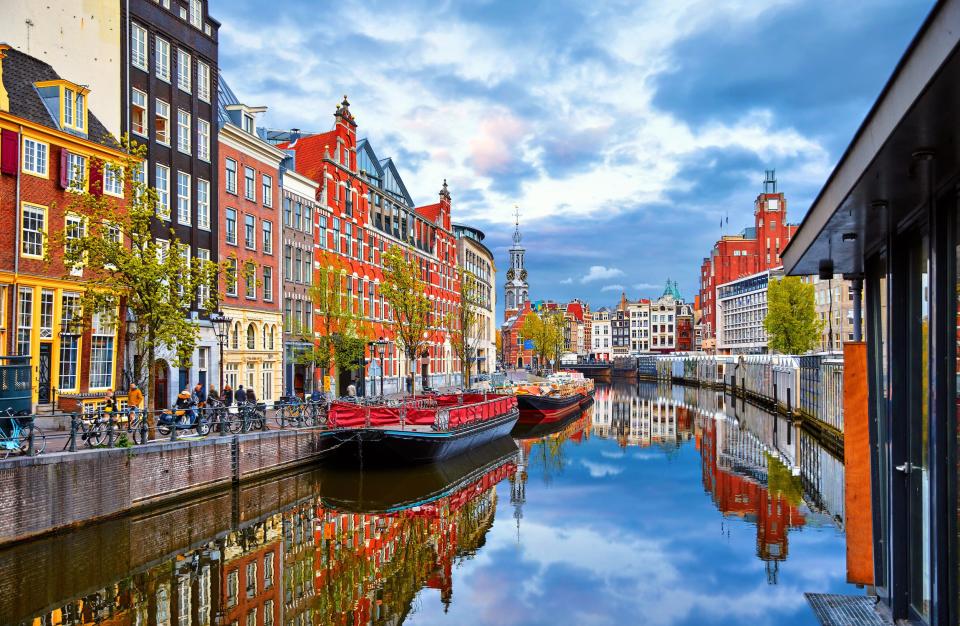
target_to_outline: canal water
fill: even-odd
[[[845,583],[843,464],[795,424],[712,391],[643,384],[598,386],[594,406],[558,425],[499,442],[443,465],[406,471],[315,470],[288,475],[151,512],[93,525],[0,552],[0,624],[225,625],[233,626],[399,624],[421,625],[518,624],[815,624],[803,592],[864,593]]]

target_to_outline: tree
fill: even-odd
[[[480,297],[479,284],[475,276],[461,265],[460,270],[460,305],[453,315],[454,321],[451,337],[454,350],[460,360],[463,383],[466,387],[470,385],[473,361],[481,338],[480,327],[481,317],[478,309],[482,304]]]
[[[415,389],[414,378],[414,363],[427,343],[427,331],[430,325],[432,306],[426,292],[426,285],[420,267],[410,256],[397,246],[392,246],[383,254],[384,282],[381,286],[381,292],[392,313],[392,325],[395,330],[396,339],[410,367],[411,389]]]
[[[771,350],[787,354],[802,354],[814,348],[819,342],[824,324],[818,317],[815,311],[814,288],[812,284],[805,283],[798,277],[785,277],[779,280],[771,280],[768,287],[767,304],[768,309],[764,324],[768,337],[768,343]]]
[[[356,369],[364,356],[370,331],[361,313],[349,298],[346,281],[351,278],[347,275],[345,262],[337,255],[328,253],[317,259],[321,267],[309,292],[314,308],[319,312],[317,332],[318,338],[306,331],[294,320],[288,321],[294,332],[314,345],[313,350],[298,357],[300,363],[310,363],[324,370],[331,370],[335,368]]]
[[[139,348],[139,360],[134,360],[133,378],[144,388],[148,407],[154,381],[153,364],[159,349],[166,348],[174,355],[173,364],[177,367],[188,367],[199,338],[199,327],[186,313],[192,302],[202,312],[214,311],[218,306],[217,277],[220,265],[190,255],[189,244],[181,242],[171,228],[168,239],[157,238],[151,227],[160,215],[168,215],[168,209],[161,206],[158,190],[147,186],[141,169],[146,152],[145,148],[125,139],[121,148],[127,156],[118,164],[93,163],[90,190],[74,193],[67,211],[80,217],[78,224],[50,237],[64,249],[64,264],[67,268],[90,267],[90,276],[79,302],[83,323],[88,325],[95,313],[103,324],[106,317],[117,323],[119,309],[124,306],[136,323],[132,339]],[[125,192],[123,199],[100,193],[101,179],[119,176]],[[224,264],[228,281],[236,281],[238,273],[234,265]]]
[[[546,311],[542,314],[532,311],[525,316],[520,332],[522,337],[532,341],[541,369],[551,358],[557,363],[564,345],[564,321],[562,313],[558,311]]]

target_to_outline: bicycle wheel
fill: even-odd
[[[33,447],[33,453],[35,456],[41,454],[45,448],[45,435],[39,427],[33,426],[33,436],[34,440]],[[30,433],[29,429],[21,430],[21,440],[20,449],[22,454],[28,454],[29,448],[29,439]]]
[[[96,418],[91,422],[89,427],[84,431],[83,438],[89,448],[98,447],[104,444],[107,437],[105,422],[101,418]]]
[[[285,428],[296,424],[296,420],[294,416],[295,408],[293,405],[287,404],[276,407],[274,420],[281,428]]]
[[[200,416],[202,417],[198,417],[195,426],[195,430],[197,434],[201,436],[205,436],[209,434],[211,429],[210,424],[206,417]]]
[[[232,413],[228,412],[227,416],[228,422],[228,428],[231,433],[236,434],[241,432],[242,428],[242,415],[239,409],[237,413]]]
[[[134,414],[129,421],[129,434],[135,444],[139,445],[144,443],[144,437],[141,431],[142,418]]]

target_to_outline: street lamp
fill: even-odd
[[[380,395],[384,396],[384,359],[386,347],[388,342],[381,336],[375,343],[377,352],[378,352],[380,360]]]
[[[227,340],[229,332],[229,328],[232,320],[224,315],[222,311],[216,311],[210,314],[209,319],[213,326],[218,341],[219,349],[219,391],[222,399],[224,391],[224,346]]]

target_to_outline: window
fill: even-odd
[[[238,260],[234,257],[227,258],[226,283],[226,293],[230,296],[237,296],[238,290]],[[233,343],[236,350],[237,347],[237,338],[235,334]]]
[[[237,194],[237,164],[235,160],[227,158],[225,162],[226,178],[226,189],[228,193]]]
[[[190,204],[191,188],[191,178],[189,174],[178,171],[177,197],[178,217],[178,223],[185,225],[191,225],[191,208]]]
[[[237,603],[239,592],[239,572],[235,570],[228,573],[227,578],[227,607],[234,607]],[[236,369],[236,364],[231,364],[227,364],[228,369],[232,365],[234,370]],[[231,387],[235,387],[236,380],[234,383]],[[236,373],[234,372],[234,377],[236,377]]]
[[[76,255],[77,251],[74,242],[84,236],[85,228],[83,219],[76,215],[67,215],[65,219],[65,250],[68,255]],[[77,276],[81,276],[83,264],[78,262],[70,270],[71,275]]]
[[[237,245],[237,214],[236,209],[231,208],[227,208],[225,212],[226,218],[226,242],[233,245]]]
[[[21,287],[18,295],[17,318],[17,355],[29,355],[31,350],[32,323],[33,317],[33,289],[28,287]]]
[[[302,251],[300,248],[296,248],[294,252],[295,256],[294,273],[294,277],[295,282],[302,283]]]
[[[312,252],[306,251],[304,255],[303,266],[303,282],[309,286],[312,282]]]
[[[170,112],[169,104],[163,100],[157,99],[155,113],[155,125],[154,129],[155,135],[156,142],[169,146],[170,140],[169,126]]]
[[[63,109],[62,126],[84,132],[86,114],[85,109],[85,99],[83,94],[72,89],[64,87],[62,91],[63,105]]]
[[[64,391],[75,390],[77,386],[77,376],[79,335],[71,333],[60,336],[60,343],[59,390]],[[61,318],[63,322],[69,323],[74,317],[78,311],[79,303],[79,295],[65,292],[61,296],[62,308]]]
[[[263,266],[263,299],[269,302],[273,302],[273,286],[272,267]]]
[[[170,219],[170,183],[169,176],[170,172],[169,167],[160,164],[156,164],[155,175],[155,186],[158,196],[157,215],[163,219]]]
[[[256,563],[249,563],[247,570],[248,598],[256,594]],[[254,350],[256,345],[256,334],[254,324],[250,323],[247,328],[246,335],[246,346],[248,350]],[[250,566],[254,566],[251,574]],[[251,584],[253,589],[251,594]]]
[[[264,206],[268,207],[272,207],[272,177],[266,174],[261,174],[262,182],[262,201]]]
[[[146,30],[133,22],[131,26],[130,43],[130,56],[132,65],[146,71],[147,69],[147,34]]]
[[[249,249],[255,249],[255,217],[251,215],[245,215],[245,247]]]
[[[274,553],[267,553],[264,557],[264,588],[269,589],[273,587],[274,581]],[[263,366],[266,371],[269,364],[269,369],[272,370],[272,364],[264,363]],[[265,392],[266,390],[266,384],[265,386]]]
[[[202,27],[202,7],[201,0],[190,0],[189,7],[189,20],[190,24],[199,29]]]
[[[82,192],[85,188],[86,178],[86,166],[87,160],[84,156],[72,153],[67,153],[67,178],[69,190]]]
[[[209,163],[210,159],[210,124],[205,120],[197,118],[197,141],[198,145],[197,154],[198,158]]]
[[[198,297],[198,303],[201,308],[205,308],[206,303],[210,295],[210,286],[202,282],[198,287],[197,295]],[[197,259],[202,262],[202,266],[206,266],[206,262],[210,262],[210,250],[203,248],[197,248],[196,255]]]
[[[248,299],[256,299],[256,284],[257,280],[256,275],[255,268],[247,267],[245,269],[245,297]]]
[[[146,137],[147,133],[147,94],[135,88],[131,90],[131,129],[133,133]]]
[[[298,229],[302,229],[302,208],[303,206],[301,200],[296,200],[294,204],[294,211],[293,226]]]
[[[94,315],[91,342],[90,369],[90,388],[111,388],[113,384],[113,360],[114,346],[113,325],[107,322],[112,313],[103,315],[99,314]]]
[[[254,134],[254,119],[252,115],[247,114],[243,114],[242,119],[242,126],[243,130],[251,134]]]
[[[210,68],[206,63],[198,60],[197,63],[197,92],[199,99],[205,102],[210,102]]]
[[[103,192],[118,197],[123,197],[123,172],[119,165],[103,164]]]
[[[284,248],[284,271],[283,278],[287,281],[291,281],[293,277],[292,274],[291,264],[292,260],[292,247],[287,243]]]
[[[46,209],[40,206],[24,204],[22,209],[21,232],[21,255],[31,257],[42,257],[44,250],[44,240],[46,229]]]
[[[264,609],[263,626],[274,626],[274,604],[273,600],[268,600],[264,602]],[[264,375],[266,381],[267,371]],[[265,383],[265,394],[266,392],[266,382]],[[272,554],[269,555],[272,559]]]
[[[48,173],[48,144],[24,137],[23,142],[23,171],[43,177],[47,177]]]
[[[292,328],[292,302],[290,298],[284,298],[284,328],[285,332],[290,332]]]
[[[312,232],[312,211],[311,206],[313,205],[309,202],[305,202],[303,205],[303,230],[308,233]]]
[[[170,44],[166,40],[156,37],[155,73],[158,78],[167,82],[170,82]]]
[[[178,49],[178,58],[177,63],[178,67],[177,78],[178,88],[188,93],[191,93],[191,55],[182,49]]]
[[[293,203],[291,197],[283,197],[283,214],[284,226],[290,227],[292,224],[292,205]]]
[[[255,184],[255,173],[253,168],[245,167],[245,197],[249,200],[256,201]]]
[[[205,231],[210,229],[210,182],[203,179],[197,179],[197,226]]]
[[[178,129],[178,150],[183,153],[187,154],[191,154],[191,114],[179,108],[177,121]]]
[[[248,611],[246,618],[245,626],[257,626],[257,608],[253,608]],[[249,584],[248,587],[248,597],[252,597],[249,590]],[[255,582],[254,585],[255,588]]]
[[[267,254],[272,254],[272,222],[265,220],[261,220],[262,238],[262,251]]]

